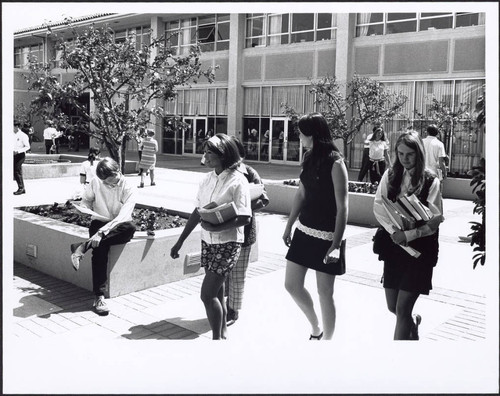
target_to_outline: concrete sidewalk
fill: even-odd
[[[53,346],[53,353],[64,354],[64,346],[89,343],[109,346],[121,340],[210,340],[211,332],[199,294],[202,276],[167,284],[107,300],[112,313],[106,317],[100,317],[91,311],[92,293],[14,262],[12,281],[6,288],[4,336],[16,346],[42,342]],[[444,203],[446,220],[440,229],[440,257],[433,280],[434,287],[429,296],[420,297],[414,310],[424,317],[420,329],[421,345],[436,341],[456,340],[483,343],[488,337],[488,303],[485,285],[491,282],[491,273],[481,268],[472,270],[472,247],[459,241],[459,237],[470,233],[470,222],[478,219],[472,214],[473,202],[446,199]],[[308,339],[310,329],[305,319],[284,288],[285,259],[286,247],[280,239],[287,217],[266,212],[258,214],[260,258],[248,270],[244,304],[239,320],[229,328],[229,342],[241,343],[257,340],[281,346],[288,350]],[[337,347],[357,348],[360,344],[370,348],[382,345],[391,346],[395,317],[386,310],[384,293],[380,283],[382,265],[371,251],[371,238],[376,229],[349,225],[346,229],[348,269],[347,274],[337,278],[335,289],[337,324],[334,343]],[[189,212],[193,210],[193,199],[203,172],[160,168],[156,170],[156,186],[138,190],[140,203],[156,205]],[[65,201],[78,185],[78,177],[28,180],[26,185],[27,194],[14,197],[12,207]],[[305,280],[318,308],[314,276],[311,272]],[[27,385],[15,383],[23,393],[34,390]],[[69,384],[62,392],[72,393],[76,390]],[[127,178],[138,184],[139,177],[128,174]],[[162,343],[157,345],[161,350],[173,348]],[[248,388],[259,394],[260,388]],[[13,376],[19,380],[19,373]]]

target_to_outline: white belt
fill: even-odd
[[[321,239],[329,241],[333,241],[334,237],[334,232],[323,231],[314,229],[306,226],[304,225],[299,221],[298,222],[297,229],[301,230],[301,231],[310,236]]]

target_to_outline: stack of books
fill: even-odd
[[[414,194],[407,196],[403,196],[394,202],[383,196],[382,197],[382,203],[387,212],[390,219],[394,226],[403,231],[414,229],[418,226],[423,224],[432,218],[433,216],[432,212],[424,205],[420,201]],[[400,246],[403,248],[410,254],[415,257],[419,257],[421,253],[410,247]]]

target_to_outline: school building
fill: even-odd
[[[409,98],[404,109],[407,118],[393,120],[383,125],[393,145],[397,136],[410,124],[425,134],[425,125],[415,113],[428,114],[433,98],[447,103],[452,110],[465,107],[473,111],[478,97],[485,91],[485,14],[468,12],[414,13],[336,13],[174,14],[97,14],[74,19],[75,26],[110,24],[118,41],[132,34],[139,45],[149,42],[150,37],[181,30],[171,43],[179,55],[186,53],[196,38],[201,43],[203,67],[218,66],[215,82],[211,84],[202,80],[191,87],[180,87],[177,99],[164,104],[168,114],[179,116],[191,126],[188,130],[175,130],[167,117],[156,128],[160,152],[184,156],[201,156],[202,140],[214,133],[224,133],[239,136],[247,146],[247,160],[298,165],[303,151],[297,134],[283,112],[282,103],[287,103],[300,113],[318,111],[314,96],[309,90],[311,80],[333,75],[340,81],[347,81],[355,74],[380,80],[389,91],[403,93]],[[15,104],[29,100],[30,95],[23,75],[29,53],[58,67],[58,55],[46,25],[18,30],[14,35]],[[459,120],[445,146],[450,158],[450,172],[463,176],[484,154],[484,134],[474,125]],[[368,124],[350,145],[349,168],[360,168],[364,136],[373,127]],[[71,73],[55,68],[54,72],[63,82],[71,78]],[[50,28],[54,33],[67,29],[64,22],[50,24]],[[41,137],[43,125],[35,124],[36,134]],[[128,150],[136,151],[135,143],[129,143]],[[68,115],[77,119],[78,115],[68,110]]]

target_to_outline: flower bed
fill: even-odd
[[[150,236],[154,236],[156,230],[163,230],[185,226],[187,219],[182,217],[176,212],[171,212],[162,207],[158,208],[144,207],[139,206],[134,209],[132,216],[137,231],[144,231]],[[51,205],[42,205],[21,207],[18,209],[41,216],[46,217],[66,223],[78,225],[84,227],[89,228],[91,220],[91,216],[86,214],[82,214],[72,205],[72,201],[67,200],[64,204],[55,203]]]

